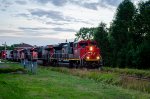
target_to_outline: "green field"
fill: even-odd
[[[108,84],[104,82],[97,82],[93,79],[88,79],[90,78],[76,76],[69,73],[60,72],[53,69],[46,68],[40,67],[36,76],[29,73],[23,74],[25,73],[1,73],[0,76],[0,99],[150,99],[150,94],[139,91],[132,90],[128,89],[123,89],[122,87],[118,87],[114,85]],[[11,68],[15,67],[16,68],[23,68],[16,64],[2,64],[5,65],[10,66]]]

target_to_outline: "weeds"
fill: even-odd
[[[0,73],[12,73],[19,72],[26,73],[28,71],[24,69],[24,68],[17,64],[1,64],[3,65],[1,69],[0,67]]]
[[[146,76],[148,75],[145,75],[150,73],[149,72],[140,70],[137,70],[135,71],[131,69],[124,69],[126,70],[115,68],[117,69],[106,68],[105,67],[103,71],[92,71],[77,69],[58,68],[52,67],[54,68],[49,68],[53,71],[56,71],[67,74],[71,74],[77,76],[81,76],[79,77],[86,78],[84,77],[95,80],[96,82],[100,82],[109,84],[124,87],[122,88],[132,89],[144,92],[150,93],[150,83],[149,81],[137,80],[137,79],[133,77],[131,78],[127,76],[129,75],[134,75],[138,76],[137,75],[141,77],[141,75],[145,77]],[[124,76],[119,75],[121,74],[124,74]],[[144,74],[142,74],[143,72]]]
[[[104,66],[103,71],[109,72],[113,72],[126,75],[131,75],[143,78],[149,78],[150,80],[150,70],[144,70],[132,69],[124,68],[126,69],[115,68],[105,67]]]

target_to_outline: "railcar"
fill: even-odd
[[[20,51],[22,50],[18,49],[14,49],[13,52],[13,61],[18,61],[16,62],[20,61]]]
[[[12,53],[11,55],[12,50],[6,50],[6,58],[7,60],[11,60],[12,58]]]
[[[6,50],[2,50],[0,53],[1,60],[2,59],[6,59],[6,54],[7,56]]]

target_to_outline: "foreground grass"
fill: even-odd
[[[21,71],[19,72],[24,72],[25,74],[26,71],[23,67],[19,66],[21,65],[16,63],[14,64],[10,63],[4,64],[6,63],[1,63],[0,66],[0,74],[3,73],[8,73],[17,72]]]
[[[105,83],[99,82],[95,82],[95,80],[91,80],[86,78],[82,78],[77,76],[70,75],[66,73],[57,72],[47,68],[39,68],[38,73],[37,75],[23,74],[0,74],[0,99],[48,99],[96,99],[149,99],[150,97],[150,95],[141,92],[130,90],[123,89],[119,87],[113,86]]]

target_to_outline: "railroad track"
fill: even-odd
[[[150,77],[146,77],[135,75],[130,75],[124,74],[120,74],[120,77],[133,78],[137,80],[148,81],[150,82]],[[97,69],[93,69],[85,68],[79,68],[77,69],[85,70],[93,72],[109,72],[101,69],[102,68]],[[113,71],[108,71],[111,72]],[[114,71],[114,73],[115,73],[115,72]]]
[[[133,78],[137,80],[148,81],[150,82],[150,78],[148,77],[141,77],[133,75],[122,75],[124,74],[120,75],[122,77]]]

